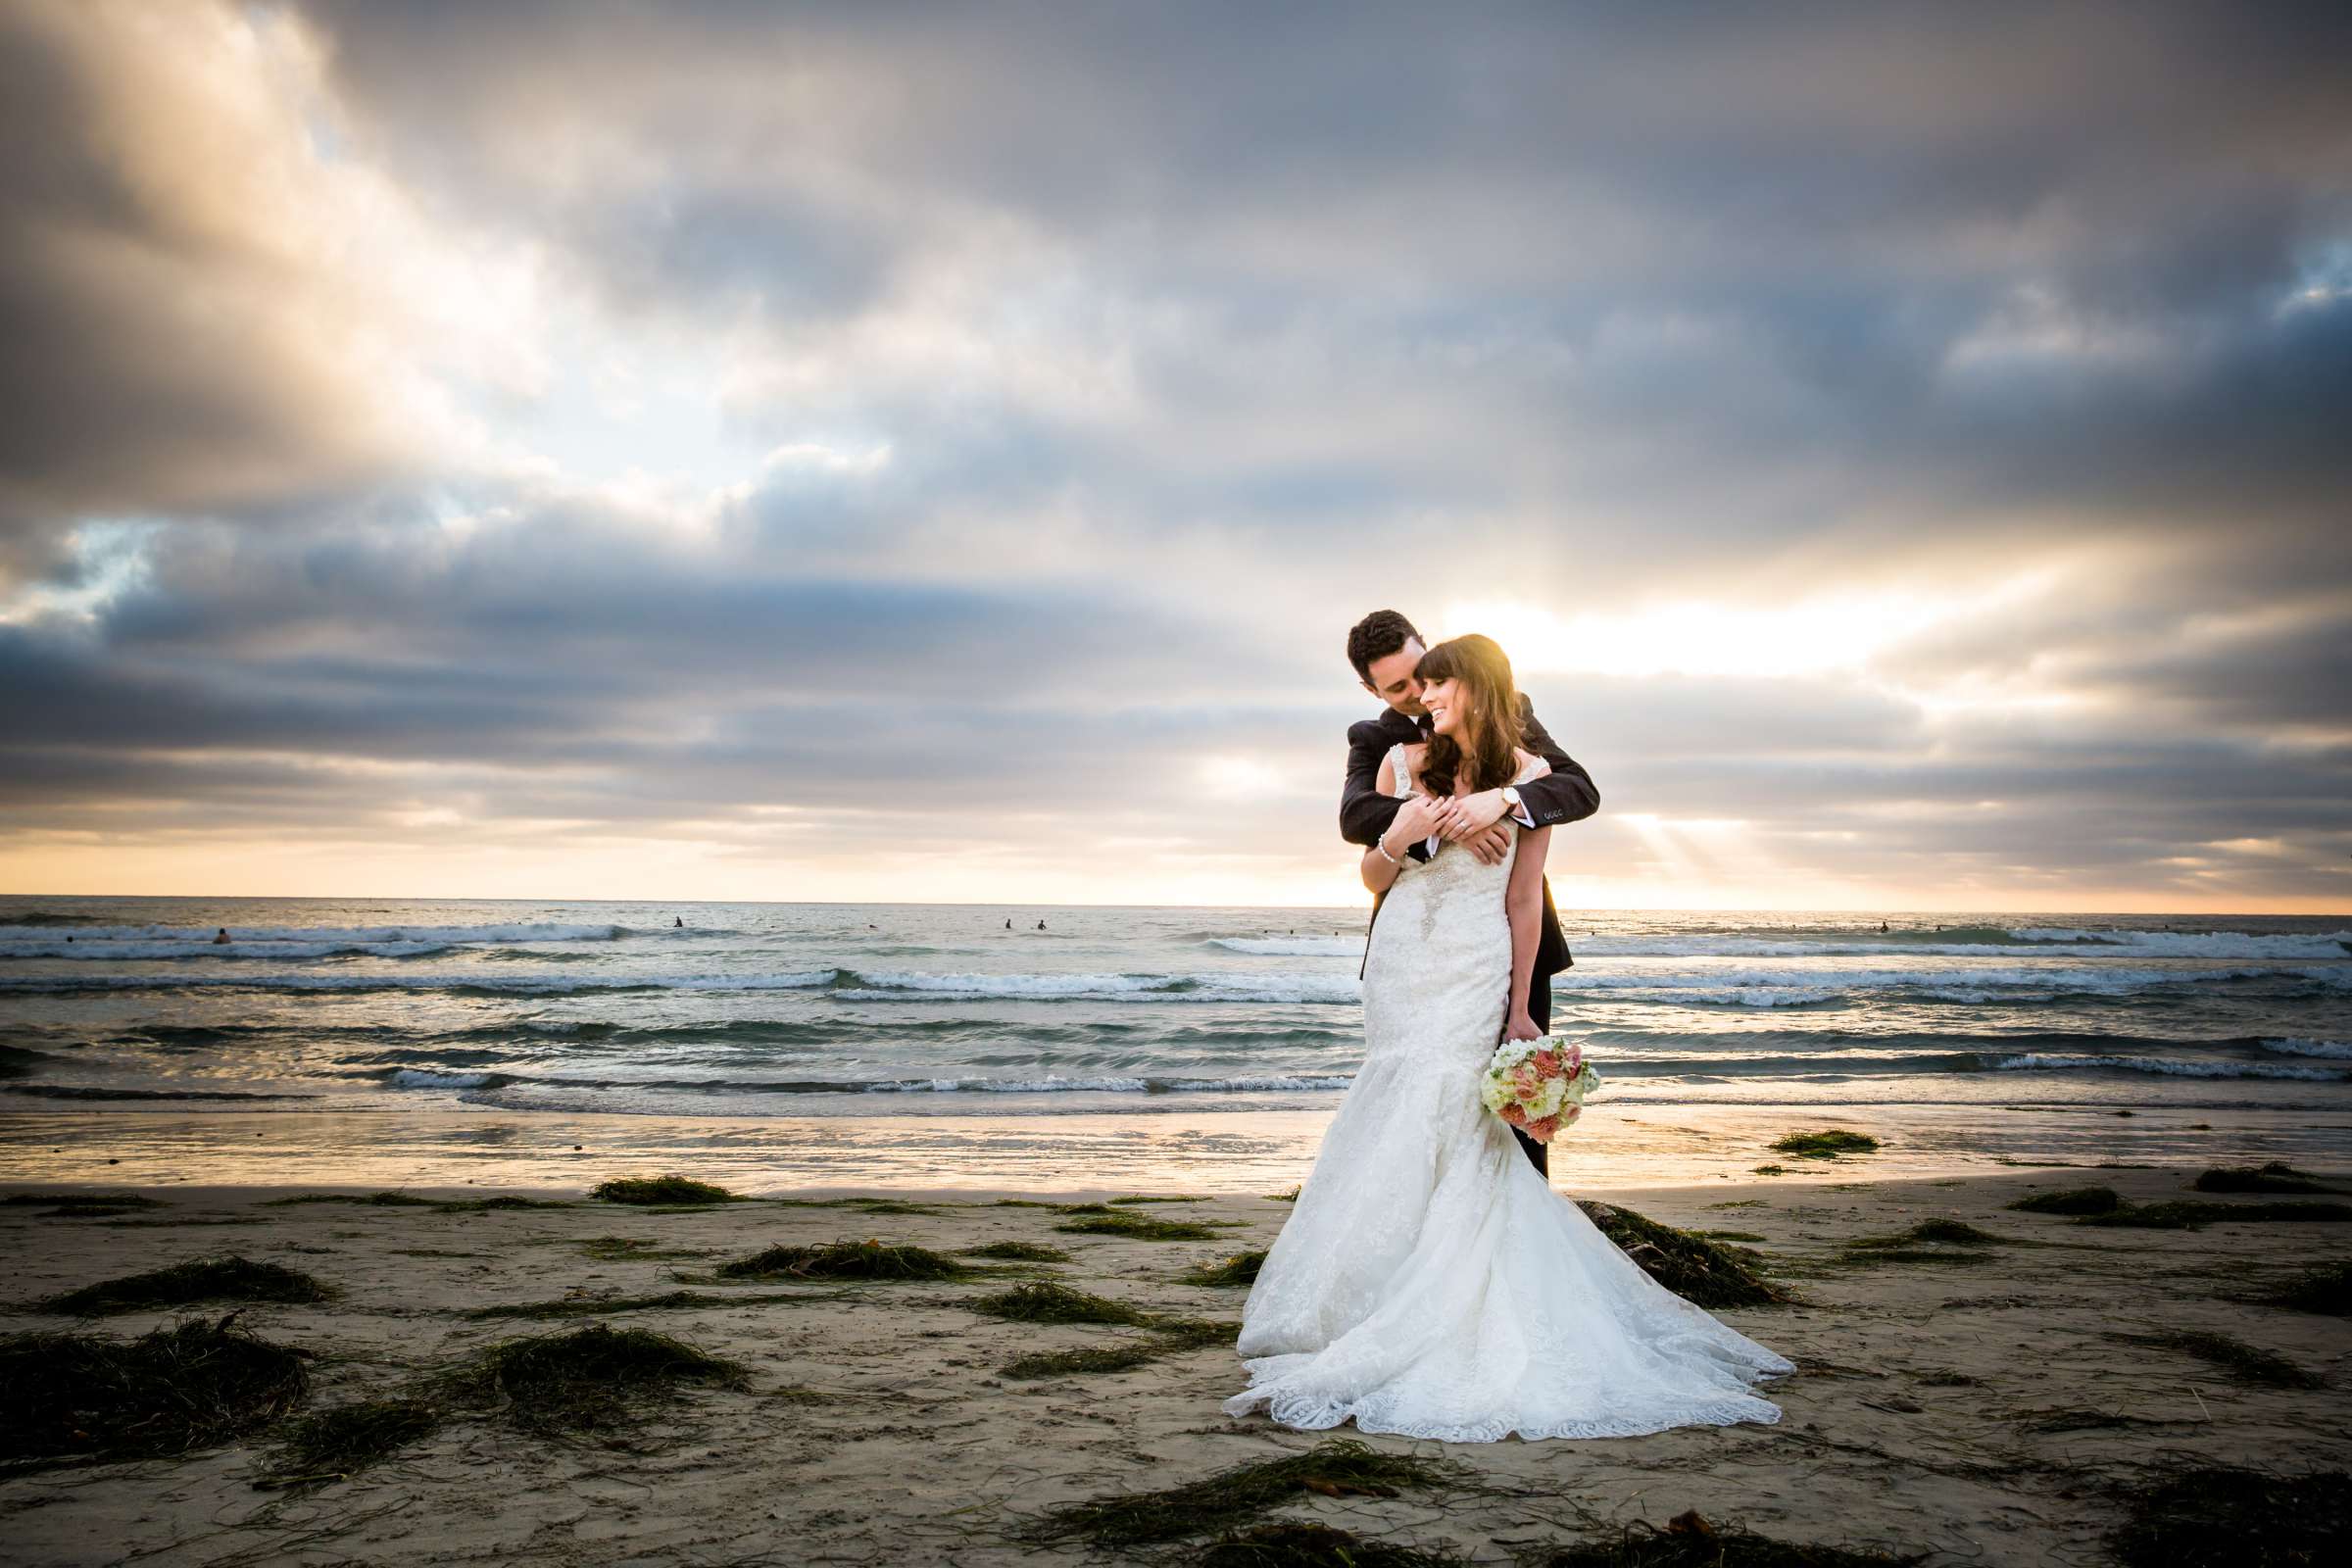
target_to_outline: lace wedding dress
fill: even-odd
[[[1510,938],[1503,897],[1517,844],[1493,867],[1446,844],[1425,863],[1408,862],[1385,899],[1370,941],[1364,985],[1365,1057],[1248,1299],[1238,1346],[1251,1384],[1222,1406],[1235,1417],[1261,1409],[1287,1428],[1326,1429],[1353,1419],[1358,1430],[1462,1442],[1642,1435],[1684,1425],[1778,1422],[1781,1409],[1747,1391],[1750,1382],[1794,1371],[1789,1361],[1658,1285],[1537,1171],[1480,1098],[1481,1071],[1501,1034],[1508,998]],[[1392,781],[1405,776],[1400,747],[1389,757]]]

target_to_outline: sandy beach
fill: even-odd
[[[738,1364],[741,1373],[583,1433],[529,1430],[494,1406],[448,1411],[429,1432],[344,1478],[256,1488],[285,1471],[273,1425],[174,1458],[18,1461],[0,1482],[10,1559],[28,1563],[679,1563],[1102,1560],[1082,1536],[1037,1539],[1053,1509],[1095,1497],[1162,1491],[1356,1433],[1294,1433],[1218,1410],[1244,1380],[1229,1340],[1197,1326],[1238,1318],[1245,1289],[1184,1283],[1187,1270],[1269,1244],[1290,1210],[1270,1195],[1103,1206],[1179,1227],[1177,1240],[1059,1229],[1102,1217],[1063,1210],[1123,1193],[791,1194],[699,1208],[584,1201],[581,1188],[518,1194],[566,1206],[473,1209],[283,1199],[363,1189],[181,1186],[143,1190],[158,1206],[75,1215],[18,1200],[0,1208],[14,1266],[7,1330],[126,1337],[234,1303],[83,1316],[33,1308],[43,1297],[215,1253],[301,1270],[333,1294],[320,1302],[246,1304],[235,1328],[307,1353],[307,1391],[279,1420],[412,1391],[503,1341],[595,1325],[653,1330]],[[2240,1301],[2313,1265],[2352,1259],[2352,1224],[2216,1222],[2199,1229],[2107,1228],[2003,1206],[2024,1195],[2100,1184],[2134,1205],[2187,1198],[2188,1168],[2031,1168],[1965,1178],[1883,1180],[1850,1155],[1829,1179],[1578,1191],[1735,1248],[1795,1300],[1718,1313],[1798,1363],[1798,1374],[1761,1387],[1785,1411],[1782,1422],[1596,1442],[1448,1446],[1373,1436],[1373,1449],[1460,1460],[1485,1492],[1410,1486],[1390,1496],[1300,1490],[1250,1523],[1298,1519],[1487,1563],[1544,1554],[1694,1510],[1719,1527],[1953,1563],[2105,1562],[2128,1490],[2182,1467],[2227,1463],[2300,1475],[2352,1461],[2342,1318]],[[717,1266],[771,1247],[869,1241],[930,1249],[982,1271],[961,1279],[851,1283],[727,1278]],[[1043,1279],[1194,1328],[1191,1342],[1144,1326],[1005,1322],[962,1304]],[[2231,1336],[2325,1383],[2287,1388],[2153,1340],[2189,1330]],[[1007,1376],[1019,1357],[1136,1343],[1156,1357],[1127,1370]],[[1940,1218],[1972,1224],[2002,1242],[1850,1247]],[[1067,1261],[988,1260],[971,1251],[1005,1242],[1056,1250]],[[489,1188],[412,1188],[412,1197],[479,1200]],[[535,1308],[564,1315],[468,1317],[487,1308]]]

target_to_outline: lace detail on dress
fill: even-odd
[[[1396,877],[1371,933],[1364,981],[1365,1059],[1329,1128],[1312,1170],[1249,1297],[1239,1345],[1251,1384],[1222,1406],[1235,1417],[1261,1409],[1283,1426],[1317,1431],[1352,1420],[1359,1430],[1463,1442],[1639,1435],[1686,1425],[1778,1422],[1780,1408],[1747,1391],[1753,1380],[1793,1372],[1792,1363],[1657,1285],[1534,1168],[1478,1097],[1479,1073],[1500,1035],[1508,997],[1509,930],[1503,901],[1519,834],[1501,863],[1490,867],[1451,844]],[[1403,774],[1398,746],[1390,753],[1393,788]]]

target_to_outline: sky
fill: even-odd
[[[1335,905],[1364,902],[1336,821],[1348,723],[1376,710],[1343,657],[1348,626],[1374,608],[1502,642],[1547,727],[1598,783],[1600,812],[1553,832],[1548,868],[1563,906],[2338,912],[2352,907],[2352,9],[2301,5],[1254,5],[255,4],[0,0],[0,892]]]

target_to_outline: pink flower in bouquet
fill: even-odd
[[[1559,1116],[1546,1116],[1528,1123],[1525,1129],[1528,1135],[1541,1142],[1548,1142],[1558,1130],[1560,1120]]]
[[[1581,1116],[1582,1106],[1571,1102],[1563,1105],[1562,1109],[1553,1118],[1559,1126],[1566,1126]]]
[[[1561,1058],[1561,1063],[1565,1077],[1573,1078],[1581,1072],[1583,1065],[1583,1054],[1581,1045],[1572,1043],[1567,1048]]]
[[[1535,1072],[1525,1063],[1513,1071],[1511,1079],[1514,1090],[1520,1097],[1532,1099],[1540,1092],[1541,1084]]]
[[[1555,1050],[1545,1049],[1536,1053],[1532,1059],[1534,1067],[1541,1076],[1547,1078],[1561,1075],[1561,1060]]]
[[[1518,1128],[1527,1124],[1527,1116],[1523,1107],[1514,1103],[1504,1105],[1497,1114],[1508,1124]]]

